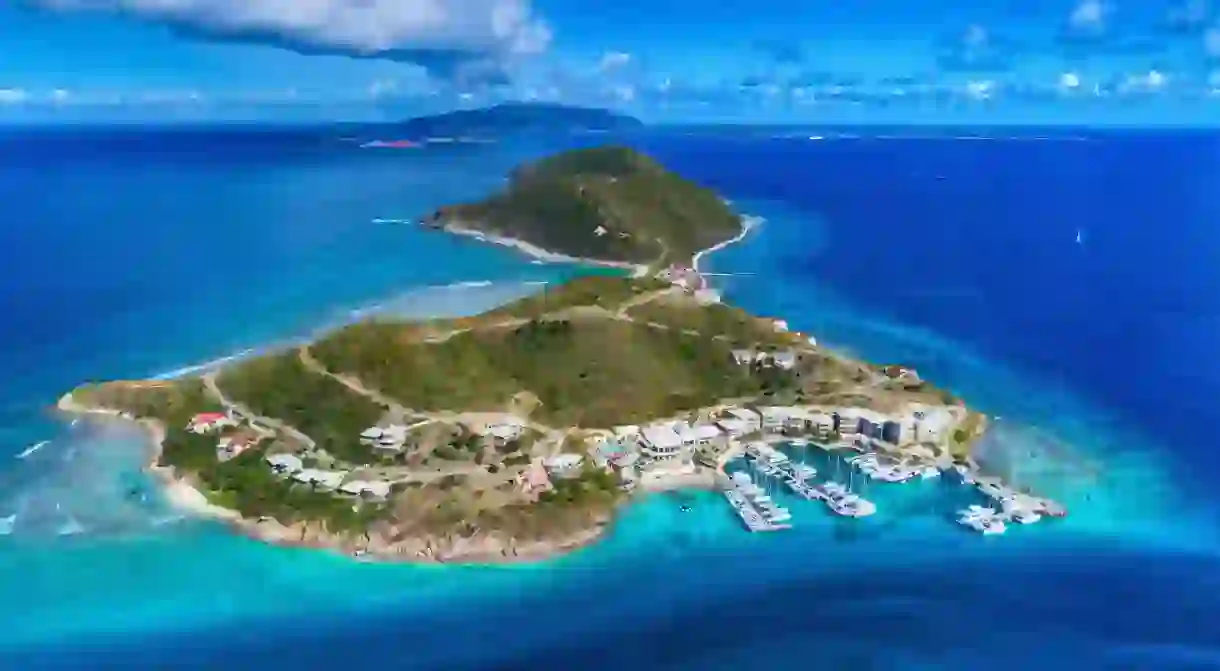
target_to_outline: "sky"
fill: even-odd
[[[966,1],[828,0],[350,0],[6,0],[0,11],[0,121],[45,123],[95,121],[382,121],[509,100],[541,100],[615,108],[652,122],[825,124],[840,123],[1220,124],[1220,0],[977,0]]]

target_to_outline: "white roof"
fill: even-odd
[[[614,432],[616,436],[621,437],[635,435],[640,433],[640,427],[636,425],[623,425],[614,427]]]
[[[747,409],[737,407],[727,409],[726,412],[733,417],[747,422],[751,422],[755,421],[759,418],[758,414]]]
[[[372,481],[354,480],[342,484],[338,489],[345,493],[356,495],[367,493],[380,497],[388,496],[391,488],[390,483],[383,481]]]
[[[334,488],[338,487],[347,473],[346,471],[329,471],[314,469],[306,469],[293,474],[293,479],[305,483],[316,483],[328,488]]]
[[[302,460],[294,455],[288,454],[269,455],[266,459],[267,463],[275,467],[294,472],[302,470],[303,464]]]
[[[768,406],[759,408],[763,417],[774,418],[783,418],[801,415],[799,409],[795,408],[780,406]]]
[[[369,427],[363,431],[360,435],[364,438],[374,439],[382,436],[384,432],[380,427]]]
[[[725,432],[744,432],[747,427],[747,422],[740,419],[723,419],[716,422]]]
[[[642,430],[643,438],[646,442],[655,447],[660,448],[671,448],[681,446],[682,440],[672,426],[666,425],[654,425],[646,427]]]
[[[549,468],[556,469],[562,469],[574,467],[582,463],[583,457],[578,454],[564,453],[548,458],[544,461],[544,465]]]
[[[497,438],[511,439],[520,436],[525,426],[518,424],[511,425],[505,424],[501,424],[488,427],[487,434]]]
[[[678,432],[683,440],[705,440],[715,438],[721,435],[722,432],[720,428],[714,425],[701,424],[694,426],[682,425]]]

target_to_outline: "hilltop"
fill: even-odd
[[[446,206],[424,218],[425,223],[454,230],[474,230],[520,240],[540,248],[577,258],[660,266],[689,260],[695,253],[736,235],[741,230],[742,219],[714,192],[673,173],[648,156],[626,147],[608,146],[566,152],[517,168],[504,191],[479,202]]]
[[[401,123],[399,128],[412,138],[469,138],[492,139],[516,133],[537,131],[550,132],[609,131],[638,129],[644,125],[640,120],[605,109],[581,107],[548,103],[505,103],[487,108],[453,111],[440,114],[416,117]]]

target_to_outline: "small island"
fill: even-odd
[[[829,350],[777,320],[758,317],[722,302],[697,269],[700,253],[741,238],[745,222],[714,193],[669,172],[650,158],[620,146],[562,153],[516,170],[506,191],[479,203],[447,207],[427,219],[438,226],[502,238],[568,256],[632,269],[587,274],[476,316],[415,321],[374,318],[339,329],[309,344],[232,363],[204,375],[168,380],[107,382],[83,385],[60,399],[64,411],[104,413],[142,422],[154,432],[157,448],[152,467],[180,502],[225,519],[258,539],[329,548],[371,558],[408,561],[510,561],[543,558],[596,541],[622,503],[643,491],[727,486],[726,464],[762,442],[801,439],[832,448],[863,445],[913,468],[966,468],[972,444],[986,431],[987,419],[901,365],[869,365]]]

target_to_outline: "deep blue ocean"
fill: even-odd
[[[507,669],[987,669],[1220,669],[1220,502],[1211,485],[1220,468],[1209,427],[1219,425],[1220,361],[1211,348],[1219,339],[1220,133],[981,132],[819,131],[817,140],[762,129],[658,130],[620,138],[586,136],[404,151],[364,151],[332,129],[226,129],[0,131],[0,269],[0,518],[12,518],[0,540],[0,669],[259,669],[274,668]],[[133,501],[146,444],[130,427],[66,422],[47,411],[61,393],[84,380],[165,375],[298,338],[375,311],[420,315],[478,311],[579,271],[393,221],[494,189],[516,162],[563,147],[604,141],[629,142],[726,196],[740,211],[766,218],[748,238],[709,259],[729,300],[870,359],[907,363],[998,418],[981,451],[988,464],[1067,503],[1070,517],[985,539],[963,533],[944,517],[968,496],[948,481],[876,487],[877,518],[847,523],[792,501],[796,529],[762,538],[745,533],[716,498],[703,494],[655,496],[626,510],[605,542],[555,562],[512,568],[362,565],[325,553],[265,546],[179,515],[152,495]]]

